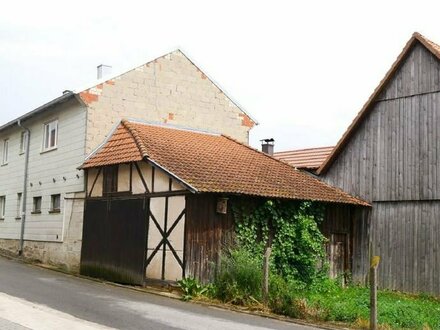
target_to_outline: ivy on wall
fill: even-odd
[[[271,261],[271,269],[286,279],[310,283],[320,274],[327,271],[322,267],[316,267],[324,264],[325,251],[324,246],[326,239],[319,230],[318,225],[323,219],[324,211],[323,205],[319,203],[300,201],[253,199],[237,198],[233,203],[233,208],[236,221],[236,240],[240,247],[249,251],[256,256],[262,256],[270,231],[273,238]]]

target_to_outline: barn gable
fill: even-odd
[[[440,180],[440,169],[437,165],[437,129],[440,123],[438,102],[440,97],[440,62],[434,44],[418,34],[414,34],[393,66],[332,152],[317,172],[327,181],[352,194],[368,200],[399,200],[436,199],[440,197],[440,190],[437,184]]]
[[[355,213],[335,216],[336,220],[352,222],[354,239],[353,279],[365,278],[368,272],[368,260],[371,254],[380,256],[379,281],[381,287],[399,291],[440,293],[440,253],[440,236],[438,216],[440,207],[440,164],[439,160],[440,110],[440,47],[416,33],[410,40],[396,61],[329,156],[318,171],[322,180],[372,204],[372,208]],[[333,221],[327,230],[334,236],[340,232]],[[357,270],[356,265],[362,265]]]

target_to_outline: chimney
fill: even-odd
[[[97,67],[97,78],[100,79],[111,74],[112,68],[111,66],[102,64],[98,66]]]
[[[272,138],[267,138],[269,139],[264,139],[260,140],[262,144],[262,152],[267,154],[271,156],[273,156],[274,150],[274,139]]]

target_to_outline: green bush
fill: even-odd
[[[220,267],[214,282],[214,291],[215,297],[223,301],[241,305],[252,304],[261,301],[262,271],[262,261],[260,257],[253,255],[248,251],[244,249],[232,249],[234,250],[224,251],[221,261]]]

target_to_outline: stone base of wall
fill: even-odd
[[[25,240],[23,248],[23,257],[26,259],[40,262],[62,268],[70,272],[79,272],[82,237],[83,214],[84,206],[84,193],[72,193],[66,195],[65,211],[63,241],[59,242],[35,241]],[[19,239],[0,239],[0,249],[3,253],[18,256],[19,246]]]
[[[79,247],[74,246],[61,242],[51,242],[29,241],[25,241],[24,244],[22,257],[30,261],[39,262],[55,266],[71,272],[79,272],[81,240],[77,243]],[[12,240],[0,239],[0,249],[3,254],[14,256],[18,256],[19,246],[19,240]]]

